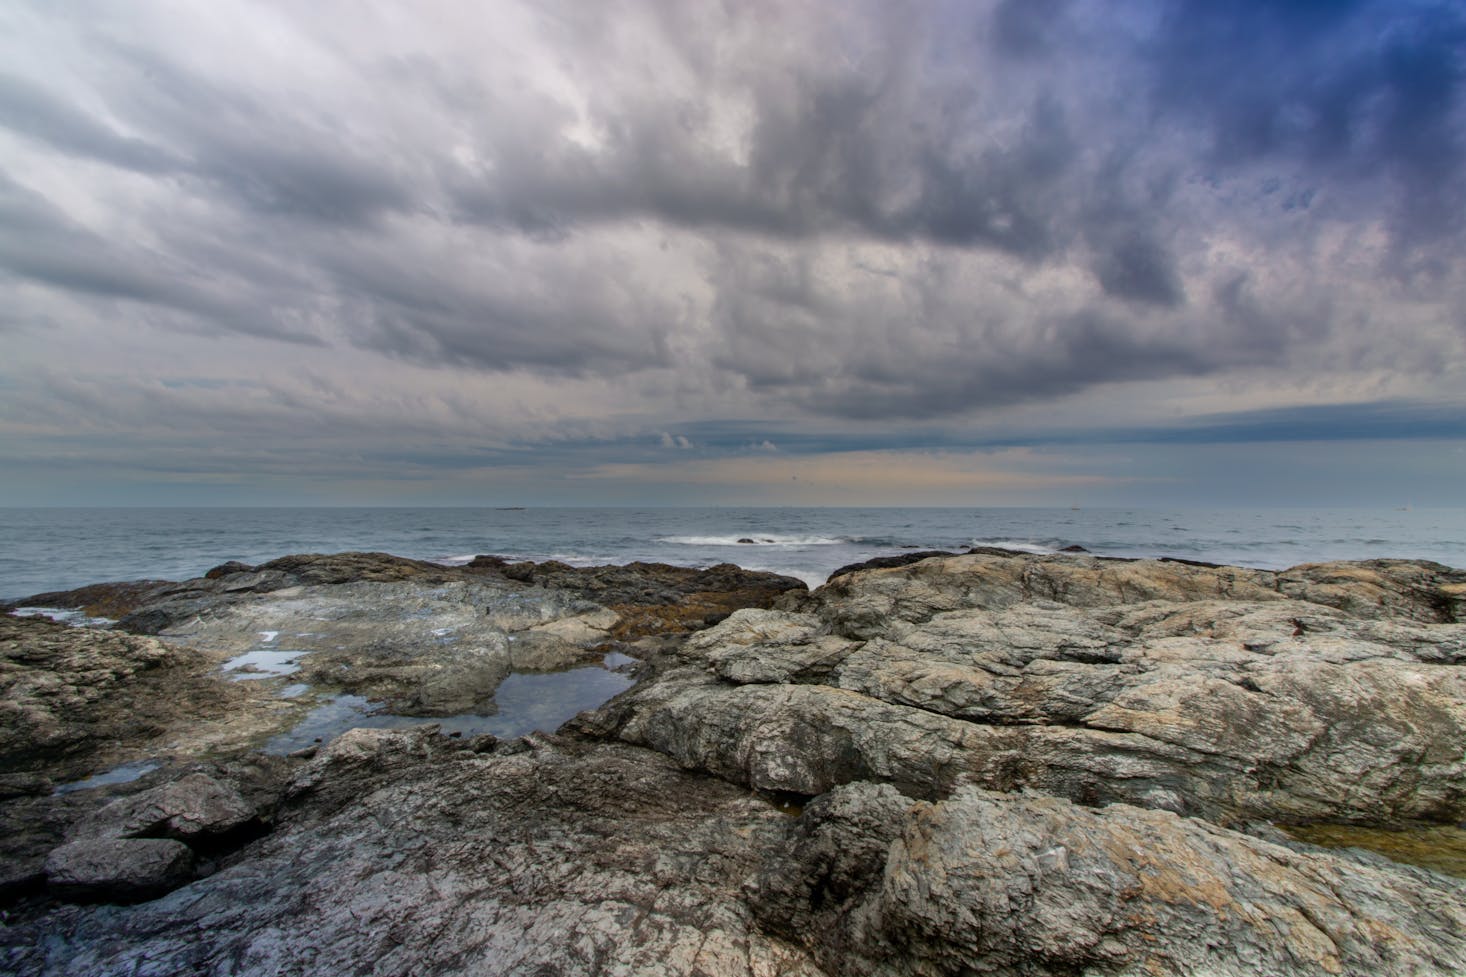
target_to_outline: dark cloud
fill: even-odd
[[[1001,53],[1013,57],[1030,57],[1050,53],[1056,26],[1068,5],[1068,0],[1000,0],[992,14],[991,37],[994,48]]]
[[[1383,178],[1394,199],[1394,230],[1407,245],[1461,231],[1465,153],[1461,113],[1466,67],[1460,52],[1466,47],[1466,11],[1452,3],[1397,4],[1384,1],[1213,4],[1195,0],[1177,0],[1167,5],[1161,33],[1149,44],[1153,101],[1166,121],[1200,127],[1209,140],[1212,163],[1222,169],[1278,161],[1296,163],[1315,185],[1336,185],[1358,203],[1369,201],[1372,179]]]
[[[676,418],[685,408],[848,420],[941,420],[1138,381],[1224,376],[1259,367],[1293,370],[1304,381],[1358,368],[1411,375],[1459,370],[1466,156],[1462,95],[1466,16],[1450,2],[1222,3],[1164,0],[1113,10],[1052,0],[903,5],[875,1],[833,5],[535,4],[485,15],[471,3],[389,34],[371,8],[229,9],[240,50],[194,16],[163,25],[145,16],[82,26],[56,13],[64,71],[14,57],[0,80],[0,123],[17,162],[0,188],[0,265],[13,279],[41,287],[120,325],[331,343],[402,363],[491,375],[604,381]],[[5,321],[45,321],[74,309],[30,296]],[[649,429],[678,432],[660,415]]]
[[[116,166],[145,173],[167,173],[179,169],[183,164],[170,153],[141,139],[123,135],[108,125],[88,115],[73,104],[22,79],[0,72],[0,125],[45,143],[63,152],[93,159]]]
[[[65,291],[179,307],[189,311],[208,311],[197,308],[183,289],[160,269],[147,268],[135,255],[130,255],[68,219],[41,195],[0,174],[0,223],[7,231],[0,235],[0,267],[19,277],[40,282]]]

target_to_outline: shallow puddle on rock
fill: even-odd
[[[308,683],[296,683],[287,686],[279,690],[278,695],[281,698],[296,698],[307,693],[311,687]]]
[[[160,762],[148,760],[123,764],[105,772],[82,780],[56,786],[53,791],[54,796],[92,788],[127,783],[138,779],[144,775],[157,769],[161,766]]]
[[[234,673],[229,676],[236,680],[255,680],[287,675],[299,670],[297,659],[306,652],[300,650],[276,649],[257,649],[229,659],[222,667],[224,671]]]
[[[614,671],[626,671],[639,663],[639,659],[619,652],[609,652],[605,655],[603,664],[606,669]]]
[[[374,710],[366,697],[346,694],[335,696],[315,708],[290,732],[276,736],[265,745],[264,752],[279,755],[327,742],[351,728],[400,728],[437,723],[444,734],[460,733],[464,737],[490,733],[506,740],[538,730],[552,731],[580,712],[596,708],[632,684],[633,678],[600,665],[550,673],[513,673],[506,678],[495,693],[496,715],[462,714],[444,717],[403,716]]]
[[[1466,878],[1466,828],[1446,825],[1422,825],[1399,829],[1385,829],[1333,824],[1314,824],[1298,826],[1280,826],[1285,833],[1299,841],[1330,848],[1361,848],[1383,855],[1395,861],[1416,865],[1446,874]]]

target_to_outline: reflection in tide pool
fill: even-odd
[[[312,710],[293,730],[270,739],[264,752],[280,755],[325,742],[352,728],[400,728],[436,723],[444,734],[458,733],[469,736],[491,733],[501,738],[514,738],[537,730],[552,731],[582,711],[596,708],[632,684],[632,678],[606,667],[594,666],[552,673],[514,673],[504,680],[496,692],[497,713],[493,715],[462,714],[445,717],[404,716],[371,711],[368,699],[355,695],[338,695]]]
[[[298,650],[281,650],[257,649],[229,659],[222,667],[224,671],[234,673],[230,677],[235,680],[254,680],[286,675],[298,671],[299,667],[296,660],[305,652]]]
[[[108,771],[82,780],[56,786],[52,794],[61,795],[80,790],[131,782],[161,767],[160,762],[148,760],[123,764]]]

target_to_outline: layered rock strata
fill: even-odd
[[[1122,802],[1235,824],[1249,820],[1381,823],[1466,818],[1466,627],[1453,622],[1466,575],[1443,567],[1397,561],[1305,567],[1279,573],[1180,564],[980,555],[930,559],[910,567],[852,573],[779,610],[746,610],[689,639],[654,683],[643,684],[601,718],[603,730],[676,757],[686,765],[763,789],[815,795],[861,779],[888,782],[915,797],[939,800],[961,782],[1007,792],[1025,787],[1090,805]]]

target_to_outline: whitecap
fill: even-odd
[[[1005,539],[984,539],[973,541],[972,545],[990,547],[1009,550],[1037,555],[1050,555],[1059,552],[1056,548],[1028,541]]]
[[[426,562],[429,562],[445,566],[462,566],[467,564],[474,560],[478,554],[445,556],[433,558]]]
[[[848,538],[808,535],[794,535],[751,532],[746,534],[710,536],[667,536],[658,538],[658,542],[690,546],[746,547],[752,545],[784,547],[824,546],[846,544],[852,541]]]
[[[16,607],[10,612],[13,616],[24,617],[45,617],[57,623],[62,623],[74,627],[108,627],[116,622],[112,619],[101,617],[89,617],[81,610],[34,606]]]

